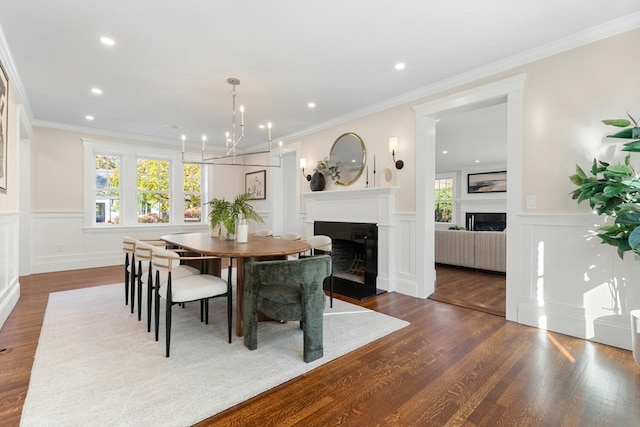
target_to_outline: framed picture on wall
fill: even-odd
[[[7,187],[7,167],[8,161],[7,157],[8,145],[8,94],[9,89],[7,76],[1,63],[0,66],[0,190],[4,190],[6,193]]]
[[[266,170],[260,170],[262,171],[251,172],[245,174],[245,192],[251,194],[251,200],[262,200],[266,199]]]
[[[468,185],[467,189],[468,193],[480,193],[503,192],[507,191],[507,171],[498,171],[496,172],[491,172],[468,174]]]

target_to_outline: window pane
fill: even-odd
[[[453,191],[453,178],[447,178],[445,179],[435,179],[434,195],[435,215],[435,221],[438,222],[452,223]]]
[[[120,159],[118,156],[96,155],[95,158],[95,221],[98,224],[118,224],[120,203],[119,195],[120,175]]]
[[[137,164],[137,203],[138,223],[168,223],[170,219],[169,215],[170,209],[169,198],[169,173],[170,175],[169,161],[164,161],[145,159],[138,159]]]
[[[184,222],[201,222],[201,208],[202,204],[201,187],[201,165],[193,164],[183,164],[184,206]]]

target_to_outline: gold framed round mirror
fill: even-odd
[[[355,182],[361,175],[366,162],[366,149],[363,140],[355,133],[349,132],[343,134],[336,139],[331,149],[330,156],[330,163],[339,165],[340,178],[336,182],[337,184],[347,186]]]

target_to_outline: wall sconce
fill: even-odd
[[[395,160],[395,153],[398,149],[398,138],[396,137],[390,137],[389,140],[389,150],[392,154],[392,157],[395,164],[396,169],[402,169],[405,163],[401,160]]]
[[[311,181],[312,178],[311,175],[305,175],[306,161],[306,159],[305,158],[301,158],[300,161],[300,167],[303,175],[307,181]]]

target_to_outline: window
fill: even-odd
[[[84,139],[85,185],[85,227],[97,226],[150,227],[164,225],[202,224],[206,216],[202,212],[202,201],[206,199],[206,169],[198,164],[182,164],[182,153],[176,150],[149,145],[143,146],[113,142],[95,141]]]
[[[201,222],[202,193],[201,190],[201,165],[195,164],[184,164],[183,167],[184,203],[184,222]]]
[[[101,224],[119,224],[120,186],[120,157],[105,155],[95,155],[95,222]]]
[[[145,159],[137,159],[137,223],[168,223],[170,218],[170,211],[169,162],[165,161]]]
[[[439,178],[435,180],[434,194],[435,222],[452,223],[453,219],[453,178]]]

